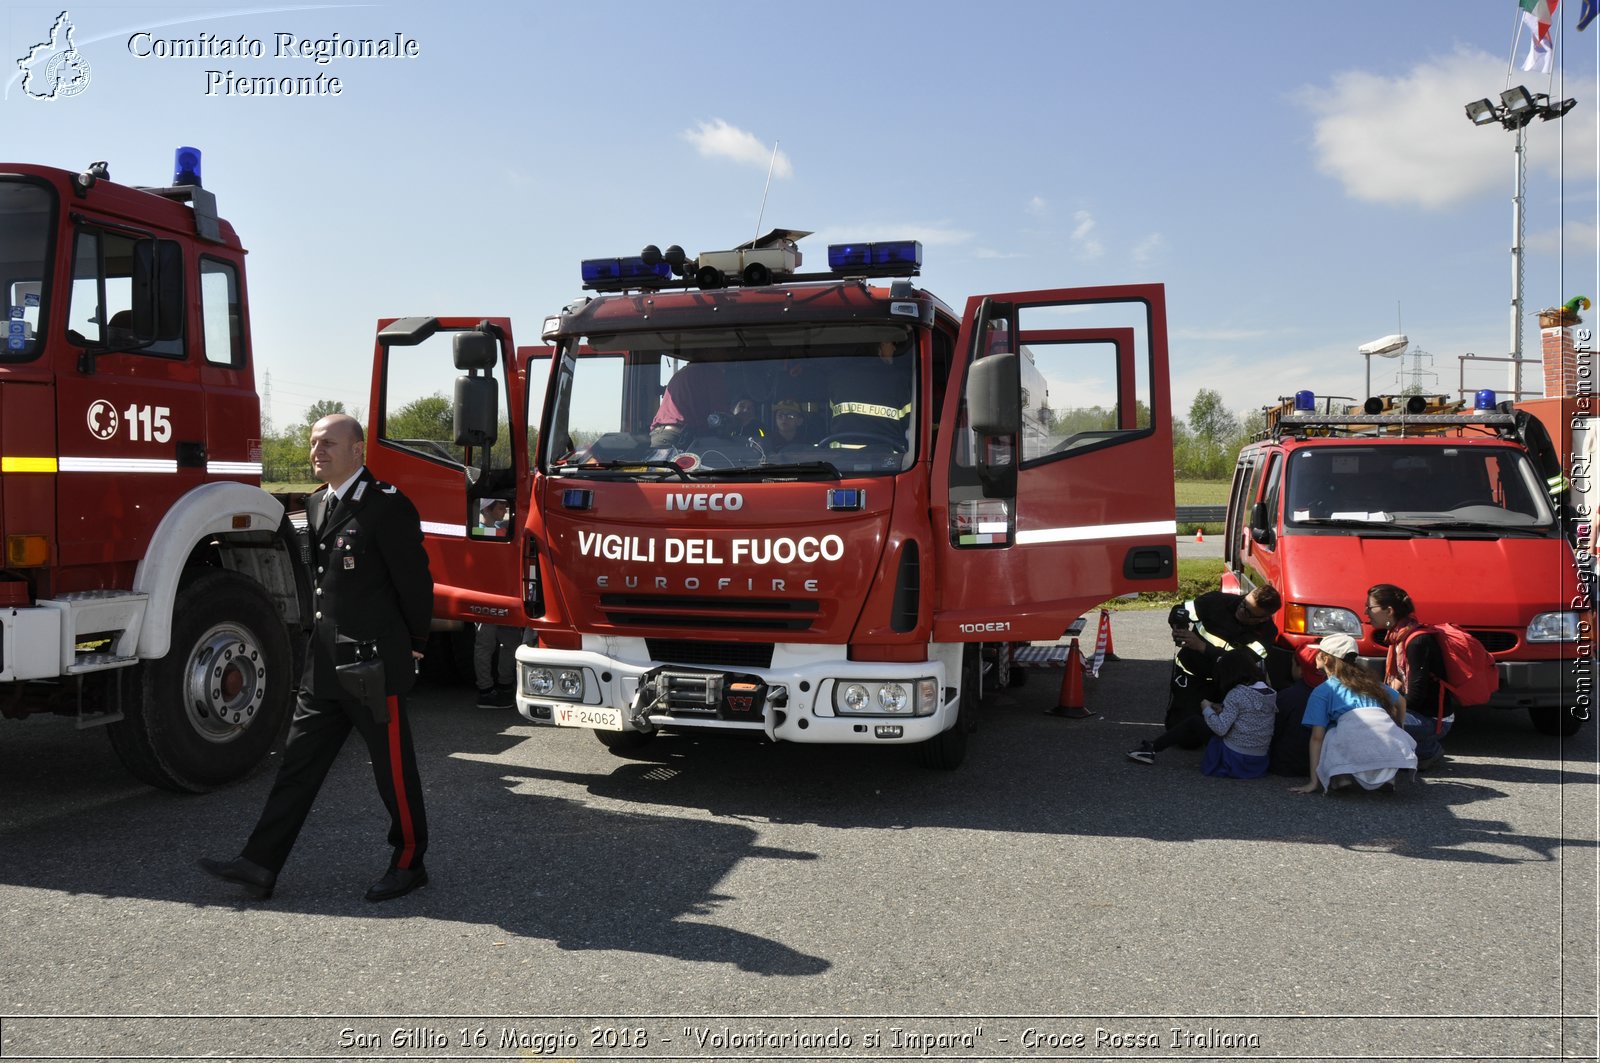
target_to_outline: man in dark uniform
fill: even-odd
[[[1274,587],[1264,583],[1244,595],[1219,590],[1210,592],[1175,607],[1168,614],[1176,649],[1165,726],[1169,729],[1202,712],[1202,701],[1217,697],[1213,688],[1216,663],[1231,649],[1248,649],[1258,656],[1264,668],[1268,665],[1269,651],[1279,635],[1272,618],[1283,602]]]
[[[310,454],[313,471],[328,485],[308,497],[307,514],[313,545],[314,623],[307,662],[280,769],[259,821],[237,860],[200,860],[200,867],[214,876],[245,886],[258,900],[268,898],[325,777],[353,727],[368,746],[378,791],[391,817],[389,840],[393,853],[388,871],[365,893],[369,902],[397,898],[428,882],[422,859],[427,845],[426,819],[410,730],[399,696],[411,689],[430,629],[433,589],[417,511],[398,489],[375,480],[364,466],[364,438],[358,421],[339,413],[319,420],[312,429]],[[336,666],[374,655],[382,662],[382,698],[359,699],[342,684]]]
[[[893,340],[876,343],[875,357],[856,357],[829,378],[829,436],[842,436],[844,445],[862,444],[874,440],[898,443],[902,447],[908,446],[907,428],[911,414],[915,381],[913,360],[909,344],[897,345]]]

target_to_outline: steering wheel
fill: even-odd
[[[836,433],[826,436],[817,442],[816,446],[820,448],[836,445],[884,445],[904,449],[904,437],[897,435],[892,436],[885,432],[876,432],[868,430],[855,430]]]

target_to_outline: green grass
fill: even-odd
[[[1175,504],[1182,506],[1197,506],[1224,505],[1228,504],[1231,485],[1230,481],[1221,480],[1209,481],[1180,481],[1175,483]]]
[[[1176,591],[1143,593],[1133,600],[1115,599],[1102,603],[1102,607],[1123,610],[1165,609],[1211,590],[1218,589],[1225,564],[1221,558],[1185,558],[1178,561],[1179,586]]]

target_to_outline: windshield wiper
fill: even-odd
[[[1449,531],[1462,530],[1485,531],[1499,533],[1528,535],[1538,537],[1545,537],[1549,530],[1548,526],[1511,525],[1491,522],[1450,520],[1446,521],[1429,522],[1417,526],[1429,531]]]
[[[801,462],[765,464],[759,467],[741,470],[761,475],[766,475],[776,472],[791,473],[816,473],[835,479],[843,478],[840,470],[830,462],[816,460]]]
[[[1420,532],[1405,526],[1397,526],[1388,522],[1378,522],[1347,518],[1320,518],[1308,517],[1297,520],[1295,524],[1303,526],[1346,528],[1358,529],[1364,534],[1380,537],[1414,537]]]
[[[634,459],[613,459],[602,462],[586,462],[578,464],[560,465],[555,467],[563,472],[580,473],[595,471],[639,471],[652,470],[672,473],[686,482],[689,478],[686,471],[673,462],[662,460]]]

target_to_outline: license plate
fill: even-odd
[[[618,731],[624,730],[621,709],[606,707],[578,706],[557,706],[553,713],[553,721],[555,725],[563,727],[585,728]]]

